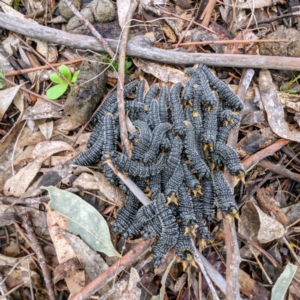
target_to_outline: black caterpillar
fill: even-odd
[[[180,93],[182,86],[180,83],[176,83],[171,90],[170,95],[170,104],[172,115],[172,122],[175,132],[182,136],[183,136],[185,131],[184,122],[184,116],[182,107],[180,99]]]
[[[233,110],[240,111],[243,109],[243,105],[240,99],[234,94],[226,83],[220,80],[211,73],[210,69],[209,69],[204,65],[200,65],[199,67],[205,74],[210,83],[213,87],[219,94],[222,98],[227,107]]]
[[[138,86],[134,101],[125,99],[125,110],[137,131],[129,135],[132,152],[131,160],[125,153],[118,152],[116,144],[120,142],[118,121],[116,92],[109,97],[95,117],[95,128],[89,142],[90,149],[76,159],[79,164],[95,164],[101,159],[103,171],[109,183],[118,185],[128,195],[125,205],[121,210],[113,227],[113,233],[123,233],[124,238],[130,238],[140,234],[145,239],[157,237],[157,241],[153,247],[154,264],[158,266],[168,250],[175,246],[178,257],[186,264],[192,262],[193,252],[190,242],[190,233],[204,239],[213,239],[205,222],[212,222],[216,208],[215,203],[225,213],[235,213],[237,208],[229,186],[220,168],[226,166],[232,175],[242,176],[244,172],[238,156],[234,150],[225,144],[231,129],[239,123],[240,117],[234,112],[240,109],[239,99],[227,90],[222,94],[220,87],[223,83],[201,67],[187,70],[191,77],[180,95],[182,87],[180,83],[174,85],[169,94],[167,87],[159,89],[158,85],[152,85],[144,98],[145,82],[141,81]],[[144,193],[153,200],[150,205],[141,208],[136,199],[124,184],[116,178],[117,171],[123,172],[125,176],[129,176]],[[136,90],[137,82],[132,82],[124,88],[124,97]],[[106,162],[112,162],[114,166],[113,171]],[[216,91],[210,89],[217,84]],[[167,110],[170,103],[170,112]]]
[[[217,169],[212,172],[212,173],[214,192],[217,198],[218,204],[220,209],[224,212],[228,214],[237,212],[237,206],[235,202],[234,197],[231,191],[231,189],[229,185],[224,176],[223,172]]]

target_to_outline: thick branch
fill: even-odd
[[[252,68],[280,69],[300,71],[300,58],[292,57],[250,55],[228,54],[222,54],[186,53],[173,50],[166,50],[153,47],[150,43],[148,38],[141,36],[131,40],[128,44],[126,52],[128,56],[149,59],[158,62],[179,65],[191,65],[201,63],[213,66]],[[105,52],[104,46],[100,45],[98,40],[92,37],[74,34],[32,23],[29,21],[6,15],[5,13],[0,12],[0,27],[6,29],[22,34],[29,37],[36,38],[53,43],[60,44],[80,49],[88,49],[96,51]],[[118,40],[106,40],[110,45],[114,52],[117,48]]]

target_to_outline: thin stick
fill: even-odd
[[[14,33],[15,36],[25,45],[39,58],[46,64],[57,74],[64,79],[71,88],[72,86],[72,85],[68,79],[63,74],[59,72],[41,55],[25,41],[20,37],[16,34]]]
[[[290,171],[283,166],[272,163],[266,160],[261,160],[257,165],[267,169],[271,171],[272,172],[285,176],[285,177],[300,183],[300,175],[297,174]]]
[[[131,157],[131,153],[130,144],[128,138],[128,134],[126,121],[126,117],[124,101],[124,95],[123,91],[124,85],[125,70],[126,48],[129,33],[130,25],[132,17],[137,7],[138,3],[136,0],[132,0],[128,11],[125,25],[125,29],[123,30],[123,34],[121,38],[119,53],[119,68],[118,73],[119,77],[117,87],[118,109],[119,116],[120,132],[120,136],[122,144],[128,156]]]
[[[235,283],[237,283],[239,279],[239,267],[241,260],[237,238],[235,224],[232,216],[223,214],[223,222],[225,234],[226,251],[227,255],[226,264],[226,281],[227,285],[226,294],[226,299],[240,299],[240,294],[239,285]],[[239,86],[237,94],[243,103],[248,89],[252,80],[254,74],[254,70],[250,69],[244,69],[242,75]],[[238,137],[239,127],[239,123],[230,133],[228,139],[228,143],[231,147],[236,148],[237,141]],[[226,169],[225,176],[233,192],[234,186],[234,182],[232,177]]]
[[[193,18],[188,25],[183,33],[180,37],[177,44],[176,44],[174,48],[177,48],[180,44],[181,46],[181,43],[189,29],[190,29],[191,25],[193,25],[193,23],[196,17],[193,17]]]
[[[132,264],[137,260],[139,256],[143,255],[149,248],[153,240],[148,240],[146,241],[142,241],[138,243],[138,244],[119,260],[115,263],[107,270],[100,275],[94,280],[86,286],[78,293],[72,296],[70,300],[81,300],[86,299],[90,296],[94,294],[98,290],[113,279],[117,275],[123,271],[128,266]]]
[[[46,65],[37,67],[29,68],[17,71],[13,71],[5,73],[4,74],[5,77],[10,77],[25,74],[41,70],[50,69],[52,65],[53,68],[58,67],[64,64],[65,65],[69,65],[74,64],[80,62],[81,62],[86,58],[78,58],[78,59],[57,63],[55,63],[50,66]]]
[[[206,26],[203,25],[193,20],[188,19],[178,15],[172,13],[165,10],[162,10],[164,14],[172,16],[177,18],[188,22],[192,22],[192,23],[205,29],[210,32],[215,34],[219,36],[216,32]]]
[[[44,254],[40,245],[37,239],[33,230],[32,225],[30,218],[30,214],[28,212],[24,218],[23,216],[23,222],[29,239],[33,248],[34,252],[35,252],[39,262],[43,275],[45,282],[45,283],[49,297],[50,300],[56,300],[56,298],[53,285],[48,267],[46,263]]]
[[[207,27],[209,25],[210,19],[216,4],[216,0],[209,0],[208,4],[207,4],[205,9],[202,15],[203,17],[202,24]]]
[[[153,46],[148,38],[141,36],[133,39],[128,42],[126,52],[128,56],[153,60],[157,62],[173,64],[174,65],[190,65],[202,63],[213,66],[229,67],[258,68],[289,70],[300,71],[300,58],[294,57],[268,56],[256,55],[258,56],[239,54],[193,53],[175,52],[171,50],[158,49]],[[78,49],[88,49],[103,52],[107,50],[93,37],[69,33],[59,30],[47,27],[8,15],[0,11],[0,27],[9,30],[19,33],[29,37],[36,38],[49,42],[77,48]],[[106,39],[110,44],[112,49],[118,49],[118,41]]]
[[[88,20],[81,15],[81,14],[73,4],[70,0],[62,0],[70,9],[79,19],[86,27],[88,27],[91,32],[96,38],[103,46],[112,59],[115,59],[115,54],[108,43],[100,34]]]
[[[199,253],[196,247],[195,246],[194,242],[192,240],[192,245],[195,255],[194,253],[194,258],[200,269],[204,277],[205,278],[208,285],[212,294],[213,299],[215,300],[219,300],[219,298],[215,289],[205,267],[201,258],[198,254]],[[198,292],[201,293],[201,290]]]
[[[243,160],[242,163],[243,166],[246,171],[252,167],[252,166],[257,164],[260,161],[269,156],[274,154],[275,152],[279,150],[290,142],[290,140],[285,139],[282,139],[278,140],[273,144],[255,153],[249,157]]]
[[[63,108],[65,106],[61,104],[51,100],[42,95],[36,94],[38,93],[33,92],[22,86],[21,85],[20,89],[32,95],[38,97],[36,98],[40,98],[47,102],[48,102],[56,106]],[[18,85],[13,82],[13,81],[6,79],[8,78],[5,78],[1,79],[8,83],[14,86],[16,86]]]
[[[190,42],[184,43],[180,43],[179,46],[201,45],[214,44],[241,44],[260,43],[279,42],[283,42],[287,43],[290,42],[289,40],[285,39],[269,39],[271,40],[266,39],[262,39],[260,40],[221,40],[213,41],[215,40],[206,41]],[[176,44],[174,47],[177,46]]]

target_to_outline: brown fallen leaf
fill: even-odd
[[[260,207],[265,213],[272,212],[275,216],[275,217],[280,223],[284,225],[288,223],[288,219],[281,209],[277,205],[275,200],[272,195],[274,191],[274,188],[270,187],[266,187],[268,188],[261,188],[257,191],[257,195],[256,198],[258,203]]]
[[[290,130],[289,125],[284,118],[284,109],[282,104],[279,98],[278,98],[276,85],[273,83],[271,75],[269,70],[261,70],[259,77],[259,89],[261,94],[261,98],[265,109],[267,113],[268,122],[272,130],[279,136],[283,138],[292,140],[300,143],[300,132],[297,130]]]
[[[123,205],[125,201],[125,194],[118,188],[112,185],[108,184],[106,179],[104,175],[102,173],[95,171],[93,171],[86,167],[78,167],[73,173],[78,176],[80,174],[84,172],[87,172],[93,175],[94,181],[90,176],[86,176],[81,178],[74,181],[74,186],[80,186],[86,189],[88,188],[86,184],[87,182],[89,185],[89,187],[97,187],[95,188],[90,188],[93,189],[99,189],[102,194],[104,194],[107,199],[119,206]],[[95,186],[95,184],[94,180],[95,180],[97,184]]]
[[[61,264],[71,259],[75,259],[77,258],[76,254],[67,239],[63,235],[61,230],[68,230],[67,221],[68,220],[58,213],[48,208],[47,215],[47,220],[49,232],[54,246],[56,250],[58,260],[60,264]],[[73,272],[69,272],[65,278],[64,278],[67,284],[69,290],[71,294],[76,294],[84,287],[86,282],[85,273],[83,270],[74,270]]]
[[[266,243],[283,237],[286,232],[284,226],[275,219],[271,217],[266,214],[257,206],[253,202],[249,201],[243,206],[239,223],[239,227],[238,231],[244,236],[248,237],[252,241],[260,243]]]
[[[168,66],[166,66],[152,62],[147,61],[140,59],[133,59],[133,61],[135,65],[146,73],[152,74],[155,77],[165,82],[177,83],[179,82],[185,85],[189,79],[189,78],[184,72],[172,67]]]
[[[24,120],[30,120],[28,119],[35,120],[51,118],[60,118],[63,116],[62,113],[62,109],[50,103],[45,103],[39,105],[31,106],[26,109],[22,118]]]
[[[14,86],[12,87],[0,90],[0,100],[1,98],[0,105],[0,121],[1,121],[6,111],[12,103],[19,90],[20,86]]]
[[[12,195],[16,197],[21,197],[25,192],[39,171],[45,159],[49,157],[54,154],[62,151],[73,150],[73,148],[68,144],[64,142],[55,141],[46,142],[42,142],[37,144],[32,154],[34,161],[30,163],[22,169],[15,175],[6,181],[4,187],[4,195],[8,196]]]

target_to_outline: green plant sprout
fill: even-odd
[[[54,100],[58,99],[60,97],[65,93],[68,88],[68,84],[60,75],[56,73],[52,73],[50,76],[50,80],[57,85],[55,85],[47,90],[46,94],[49,99]],[[59,67],[59,71],[70,83],[75,83],[78,77],[80,71],[79,70],[75,72],[72,77],[70,69],[66,65],[62,65]]]
[[[108,54],[103,54],[102,57],[105,63],[107,63],[111,64],[111,67],[116,71],[118,71],[119,65],[117,61],[113,61]],[[126,59],[125,62],[125,73],[128,74],[128,71],[131,66],[132,66],[132,62]]]
[[[280,91],[281,91],[292,94],[297,94],[298,92],[297,90],[293,89],[284,89],[281,87],[280,86]],[[289,86],[298,81],[299,78],[300,80],[300,73],[299,75],[294,78],[293,78],[288,82],[287,86]]]
[[[0,85],[0,89],[3,89],[5,86],[5,84],[1,79],[4,79],[5,77],[4,73],[0,71]]]

